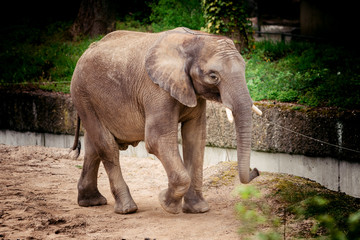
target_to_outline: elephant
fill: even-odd
[[[147,33],[127,31],[114,31],[105,36],[99,41],[91,44],[79,59],[73,73],[70,89],[71,98],[78,115],[77,133],[72,150],[80,152],[78,136],[80,119],[85,130],[85,150],[83,167],[78,184],[78,204],[85,207],[107,204],[107,200],[99,191],[97,185],[97,176],[100,162],[102,162],[109,179],[111,191],[115,200],[114,213],[124,214],[136,212],[138,208],[131,195],[122,175],[119,158],[119,150],[125,150],[129,145],[136,146],[140,141],[144,141],[146,150],[157,157],[161,162],[166,171],[168,179],[168,188],[159,192],[159,200],[163,209],[170,213],[203,213],[209,211],[209,205],[202,194],[204,153],[206,142],[206,100],[215,101],[223,104],[232,113],[236,128],[238,165],[241,183],[248,183],[260,174],[257,169],[250,170],[250,161],[253,102],[248,91],[245,79],[245,61],[235,47],[233,41],[226,37],[200,32],[181,27],[175,29],[158,33]],[[183,148],[183,157],[179,154],[178,137],[178,124],[181,124],[181,133]]]

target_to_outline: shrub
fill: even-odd
[[[261,196],[260,191],[256,187],[249,185],[240,185],[236,190],[238,196],[240,197],[241,201],[235,206],[239,220],[241,221],[241,226],[238,231],[242,236],[242,239],[246,239],[252,235],[256,234],[257,239],[272,240],[278,240],[282,238],[276,229],[280,226],[280,218],[272,216],[269,205],[257,201]],[[261,231],[261,226],[266,226],[272,230],[269,231]]]
[[[124,21],[117,21],[116,24],[116,30],[125,30],[134,31],[147,32],[151,32],[152,30],[152,29],[151,25],[147,24],[135,19],[134,17],[130,16],[124,16],[126,17],[122,20]]]
[[[240,198],[235,207],[240,221],[240,226],[239,233],[242,234],[241,239],[302,239],[307,238],[343,240],[351,239],[360,240],[360,219],[359,200],[341,193],[331,191],[314,182],[299,177],[295,177],[287,175],[279,175],[269,181],[259,181],[253,185],[241,185],[236,189],[236,193]]]
[[[150,20],[152,23],[152,27],[155,32],[158,32],[171,29],[178,27],[186,27],[191,29],[198,30],[204,25],[204,20],[201,9],[201,5],[200,0],[159,0],[157,4],[151,4],[152,12],[150,16]]]

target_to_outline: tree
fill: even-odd
[[[249,48],[252,41],[252,28],[251,23],[248,19],[247,7],[249,0],[235,0],[231,1],[221,0],[202,0],[204,15],[206,23],[204,30],[210,33],[222,34],[227,36],[233,40],[238,51],[242,51]]]
[[[108,33],[115,30],[115,9],[113,0],[81,0],[80,6],[77,17],[75,21],[70,30],[70,32],[73,38],[83,35],[88,35],[92,37],[99,35]]]

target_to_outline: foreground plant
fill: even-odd
[[[236,189],[236,195],[240,197],[240,202],[236,205],[236,209],[241,225],[239,232],[244,239],[288,239],[299,238],[349,240],[351,239],[360,240],[360,199],[355,198],[341,193],[331,191],[312,181],[300,177],[296,177],[283,174],[268,178],[266,177],[274,175],[263,173],[263,180],[257,181],[253,185],[245,186],[241,186]],[[267,193],[260,193],[262,191]]]
[[[242,185],[235,189],[241,200],[236,206],[236,210],[238,214],[239,219],[242,225],[239,229],[239,234],[244,235],[249,238],[264,239],[272,239],[274,240],[281,239],[281,236],[277,230],[281,222],[279,218],[271,214],[271,211],[269,205],[256,201],[262,197],[260,191],[255,187],[251,185]],[[259,229],[265,229],[265,231],[259,231]]]

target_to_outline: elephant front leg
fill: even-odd
[[[168,188],[160,192],[159,197],[160,203],[164,210],[170,213],[176,214],[181,212],[183,195],[188,191],[190,184],[190,178],[188,173],[183,164],[179,153],[177,139],[177,122],[174,123],[172,128],[170,127],[160,127],[155,120],[154,125],[148,122],[146,128],[146,147],[149,153],[156,155],[162,163],[166,171],[168,178]],[[171,128],[172,130],[168,132]]]
[[[209,205],[203,197],[202,191],[203,181],[203,164],[204,154],[206,139],[206,119],[205,110],[199,116],[191,120],[184,122],[182,126],[183,154],[185,166],[191,178],[191,182],[190,187],[184,197],[183,212],[188,213],[203,213],[209,211]]]

